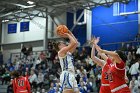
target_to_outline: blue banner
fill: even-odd
[[[29,30],[29,22],[21,22],[20,25],[20,32],[30,31]]]
[[[16,33],[17,29],[17,24],[16,23],[14,24],[8,24],[8,34],[12,33]]]

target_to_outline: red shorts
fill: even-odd
[[[129,88],[128,87],[124,87],[126,88],[123,88],[115,92],[112,93],[131,93]]]
[[[17,89],[16,93],[30,93],[27,91],[18,91]]]
[[[98,93],[111,93],[110,86],[101,86],[100,88],[100,92]]]

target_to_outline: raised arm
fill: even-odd
[[[104,61],[107,61],[108,57],[103,53],[98,52],[98,53]]]
[[[73,35],[71,31],[69,31],[69,34],[72,36],[76,43],[69,51],[69,52],[73,53],[75,50],[78,44],[78,42],[74,35]]]
[[[98,45],[96,47],[97,51],[102,52],[100,53],[104,53],[113,57],[116,61],[114,62],[118,63],[121,63],[122,59],[120,58],[118,54],[113,51],[109,51],[101,49]]]
[[[69,52],[73,50],[74,50],[78,44],[77,40],[76,42],[72,35],[71,35],[68,33],[63,34],[65,35],[65,37],[69,38],[70,42],[69,45],[61,49],[58,53],[58,54],[60,57],[64,57],[69,50]],[[74,46],[75,48],[73,48]]]
[[[94,62],[98,65],[102,67],[104,66],[105,62],[106,61],[102,60],[95,56],[95,41],[92,47],[91,56],[91,57]]]

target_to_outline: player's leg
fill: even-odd
[[[68,73],[70,72],[65,71],[61,73],[63,74],[60,75],[60,82],[62,86],[63,92],[64,93],[74,93],[73,87],[73,83],[71,79],[72,79],[70,74]]]
[[[78,88],[74,88],[74,93],[80,93],[80,92]]]
[[[74,82],[73,83],[74,89],[74,93],[80,93],[77,83],[76,79],[75,78],[74,76]]]

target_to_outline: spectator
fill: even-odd
[[[11,70],[11,72],[15,70],[15,68],[12,63],[10,63],[9,70],[10,72]]]
[[[31,70],[31,75],[29,77],[29,82],[30,82],[32,87],[35,88],[37,88],[37,82],[38,82],[37,80],[37,76],[34,71],[35,70]]]
[[[25,46],[23,44],[21,51],[23,54],[27,56],[27,50]]]
[[[42,50],[39,56],[41,61],[44,61],[46,58],[46,56],[44,52]]]
[[[81,89],[79,89],[81,93],[87,93],[87,88],[81,80],[79,87],[80,86],[79,88]]]
[[[89,78],[90,76],[89,72],[90,74],[91,64],[90,66],[88,59],[86,62],[85,69],[87,73],[87,77]]]
[[[93,67],[94,63],[90,57],[89,54],[86,59],[86,63],[87,61],[91,67],[92,65]]]
[[[139,73],[138,80],[138,87],[140,93],[140,75]]]
[[[80,71],[80,76],[82,77],[86,76],[87,78],[87,72],[82,65]]]
[[[6,85],[8,81],[9,83],[10,81],[11,77],[10,79],[10,74],[7,68],[5,68],[5,71],[1,77],[2,79],[2,86],[4,83],[4,81]]]
[[[33,49],[32,45],[29,45],[28,49],[27,50],[27,56],[28,56],[32,53]]]
[[[131,80],[134,75],[137,80],[140,70],[139,72],[139,62],[136,62],[130,67],[129,72],[131,76]]]
[[[38,82],[37,86],[41,88],[42,88],[42,87],[44,80],[44,76],[42,72],[41,71],[38,73],[37,82],[38,80],[37,84]]]
[[[52,69],[51,70],[53,75],[57,75],[57,73],[56,73],[60,67],[60,65],[56,59],[53,61]]]
[[[129,87],[131,91],[131,93],[139,93],[138,90],[139,92],[138,87],[138,80],[136,80],[135,76],[133,76],[131,81],[130,82]]]
[[[132,56],[131,52],[128,52],[127,58],[128,62],[131,62],[132,60]]]
[[[78,60],[79,58],[78,48],[77,47],[73,54],[75,60]]]
[[[50,85],[50,89],[49,89],[48,93],[55,93],[55,91],[54,84],[52,82]]]

